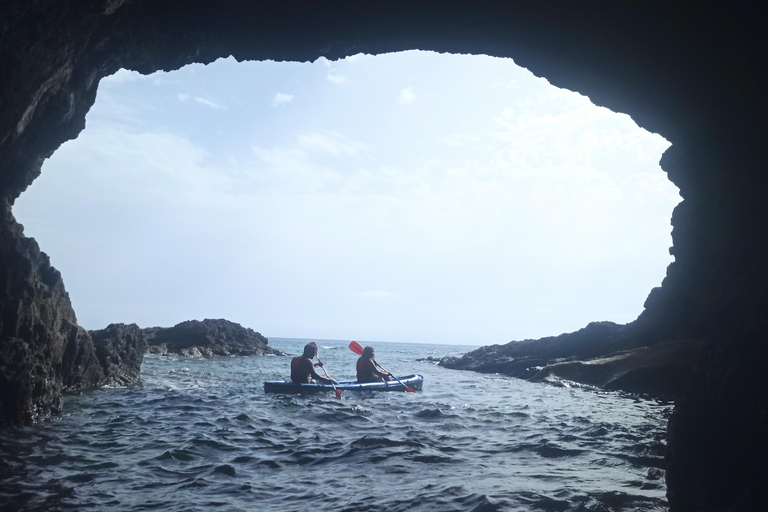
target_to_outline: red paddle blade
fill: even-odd
[[[336,397],[340,399],[341,398],[341,394],[340,390],[336,389],[334,389]]]
[[[415,393],[415,390],[414,390],[409,387],[404,385],[406,391],[409,392]]]
[[[350,350],[359,355],[362,355],[363,351],[363,347],[358,343],[356,341],[352,341],[349,345]]]

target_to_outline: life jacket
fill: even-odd
[[[306,372],[303,368],[305,358],[302,356],[295,356],[291,361],[291,380],[295,383],[310,383],[311,374]]]
[[[368,382],[382,380],[374,373],[375,367],[372,361],[361,356],[357,361],[356,365],[356,369],[357,377],[358,382]]]

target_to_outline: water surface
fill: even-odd
[[[146,356],[140,384],[129,388],[109,388],[66,398],[64,416],[40,424],[4,430],[0,446],[0,509],[19,511],[87,510],[108,511],[301,511],[314,509],[328,511],[667,511],[663,471],[664,437],[670,405],[608,392],[562,388],[510,378],[444,369],[420,358],[461,354],[475,347],[375,343],[378,361],[396,374],[420,373],[425,376],[424,390],[416,393],[379,393],[297,396],[264,394],[263,381],[288,378],[290,357],[299,354],[307,340],[271,339],[269,344],[291,356],[202,359]],[[343,341],[316,340],[330,374],[339,381],[353,379],[356,357]]]

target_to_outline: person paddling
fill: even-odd
[[[374,382],[380,382],[389,381],[391,378],[391,374],[379,366],[374,357],[374,349],[370,346],[366,346],[363,350],[362,354],[358,359],[356,367],[357,373],[357,381],[361,383]]]
[[[295,383],[312,383],[314,381],[321,383],[339,384],[334,379],[322,377],[315,372],[314,367],[323,367],[323,363],[320,362],[314,363],[313,360],[317,355],[319,349],[313,341],[305,345],[302,356],[295,356],[291,362],[291,380]]]

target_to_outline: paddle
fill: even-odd
[[[334,390],[336,397],[340,399],[341,398],[341,394],[340,390],[337,389],[332,378],[330,377],[323,364],[320,360],[316,355],[318,362],[319,364],[320,362],[320,366],[325,374],[327,379],[329,379]]]
[[[415,390],[412,389],[405,384],[393,374],[380,365],[373,359],[374,364],[384,371],[388,373],[404,387],[406,391],[415,393]],[[359,355],[363,355],[363,348],[360,344],[353,340],[349,345],[350,350]]]

